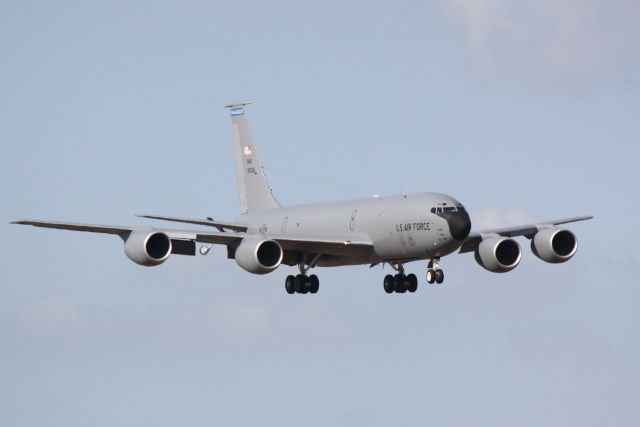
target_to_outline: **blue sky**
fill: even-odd
[[[371,2],[165,2],[38,2],[0,1],[0,173],[1,219],[0,274],[0,424],[17,426],[208,425],[452,425],[637,425],[640,347],[637,338],[640,260],[636,251],[640,122],[640,8],[636,1],[557,1],[455,0]],[[578,255],[566,265],[546,265],[526,250],[521,265],[508,275],[486,273],[469,255],[454,255],[442,261],[448,277],[443,287],[423,287],[411,295],[386,295],[381,288],[385,269],[361,267],[319,270],[322,287],[318,296],[288,296],[283,289],[286,266],[265,277],[250,276],[218,249],[206,257],[173,257],[159,268],[142,268],[128,261],[118,238],[11,226],[9,220],[28,218],[119,224],[146,224],[132,215],[142,213],[235,219],[237,203],[226,102],[255,100],[249,111],[269,180],[279,201],[289,204],[409,191],[441,191],[460,199],[471,212],[475,228],[584,214],[597,218],[571,227],[581,241]],[[407,268],[423,279],[425,265],[417,262]]]

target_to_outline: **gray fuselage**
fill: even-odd
[[[414,193],[405,195],[377,196],[369,198],[284,207],[240,215],[238,221],[248,225],[248,233],[261,235],[267,238],[325,238],[336,236],[357,240],[367,240],[373,242],[374,250],[365,254],[324,257],[320,258],[317,266],[330,266],[439,258],[457,250],[469,233],[471,225],[468,214],[462,205],[452,197],[438,193]]]

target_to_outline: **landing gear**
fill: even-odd
[[[404,267],[402,263],[398,263],[396,264],[390,264],[392,268],[398,272],[398,274],[392,275],[386,275],[383,282],[383,287],[386,293],[404,293],[408,291],[412,293],[417,290],[418,280],[415,274],[404,275]]]
[[[306,275],[300,274],[295,276],[294,283],[294,288],[296,292],[296,293],[305,294],[308,292],[307,285],[306,287],[307,283],[308,279],[307,279]]]
[[[295,277],[291,275],[287,276],[287,277],[285,281],[285,287],[287,294],[291,294],[295,293]]]
[[[434,283],[436,278],[436,271],[431,268],[427,270],[426,276],[426,280],[428,284],[432,284]]]
[[[407,286],[407,290],[412,293],[416,291],[418,286],[418,280],[416,275],[414,274],[409,274],[407,277],[407,282],[408,282]]]
[[[394,292],[394,276],[390,275],[386,275],[384,279],[383,285],[385,292],[390,294]]]
[[[318,292],[320,283],[318,277],[315,275],[307,276],[306,273],[307,269],[303,268],[303,266],[300,266],[301,273],[295,276],[291,275],[287,276],[285,283],[285,289],[288,294],[295,294],[293,293],[305,294],[309,293],[314,294]]]
[[[314,294],[318,292],[319,288],[319,280],[317,276],[312,274],[309,278],[308,285],[307,283],[309,293]]]
[[[396,274],[394,277],[393,281],[394,285],[394,291],[397,293],[404,293],[407,291],[406,282],[406,276],[403,274]]]
[[[431,284],[435,283],[439,284],[443,283],[444,279],[444,272],[439,266],[439,259],[436,258],[430,261],[428,267],[427,271],[426,276],[427,283]]]

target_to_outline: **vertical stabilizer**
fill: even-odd
[[[241,214],[276,208],[280,206],[273,196],[265,176],[261,161],[250,126],[248,118],[245,114],[245,106],[249,103],[239,103],[225,106],[230,109],[231,118],[233,147],[236,166],[237,183]]]

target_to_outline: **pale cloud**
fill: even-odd
[[[640,46],[637,42],[640,38],[640,2],[633,0],[615,0],[607,2],[595,0],[554,0],[532,1],[486,0],[439,0],[446,13],[455,32],[463,37],[468,49],[473,67],[482,77],[492,81],[508,81],[530,86],[583,88],[625,79],[635,79],[640,67]]]
[[[257,302],[253,301],[234,298],[230,298],[214,303],[210,310],[211,319],[199,319],[209,325],[216,325],[219,333],[228,337],[244,338],[258,336],[267,332],[271,325],[271,320],[269,314],[263,305]]]
[[[20,323],[26,333],[33,335],[43,336],[74,331],[81,325],[83,316],[81,314],[79,307],[75,301],[61,296],[49,296],[31,301],[25,305],[22,309],[20,317]]]
[[[230,297],[210,302],[206,302],[196,310],[191,309],[180,313],[177,319],[183,332],[195,333],[197,335],[207,335],[221,339],[243,340],[255,338],[269,333],[272,325],[272,319],[266,307],[258,301],[250,298],[243,299]]]

